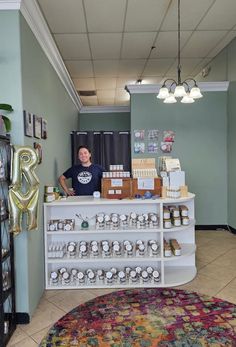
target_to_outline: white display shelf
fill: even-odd
[[[197,274],[197,270],[195,266],[166,266],[164,270],[164,278],[165,278],[163,286],[165,287],[174,286],[178,286],[189,282],[193,280]]]
[[[119,200],[99,199],[95,199],[92,197],[70,197],[64,200],[44,204],[44,230],[45,252],[45,267],[46,289],[52,289],[107,288],[158,287],[162,286],[167,287],[180,285],[190,281],[196,276],[195,257],[195,253],[196,249],[195,242],[194,194],[189,193],[187,198],[173,199],[158,199],[154,200],[128,199]],[[123,255],[120,257],[92,257],[88,258],[82,257],[68,258],[70,257],[58,258],[48,258],[48,246],[52,243],[67,243],[70,241],[79,242],[83,240],[87,242],[94,240],[100,241],[107,240],[110,242],[116,240],[122,243],[125,240],[129,240],[134,243],[139,239],[143,240],[146,245],[148,240],[153,239],[157,241],[160,245],[160,251],[158,256],[138,256],[128,257]],[[70,268],[75,268],[84,271],[90,267],[94,270],[101,269],[108,271],[113,266],[119,268],[129,267],[133,269],[137,266],[144,268],[151,266],[154,268],[158,267],[161,277],[161,281],[153,283],[120,283],[116,282],[111,284],[101,283],[92,284],[88,283],[78,285],[74,284],[55,285],[50,283],[49,276],[51,271],[56,271],[62,266]],[[159,217],[159,226],[155,228],[139,229],[133,227],[125,229],[110,230],[108,229],[101,230],[95,229],[95,221],[92,217],[101,212],[107,213],[130,214],[131,212],[142,213],[157,213]],[[163,206],[174,205],[187,205],[189,213],[190,224],[186,226],[174,227],[167,229],[163,229]],[[76,214],[80,214],[84,217],[89,217],[90,229],[82,229],[77,224],[74,231],[47,231],[47,225],[49,220],[60,219],[76,219]],[[178,256],[164,257],[163,241],[164,237],[167,240],[175,237],[180,244],[182,249],[182,254]]]

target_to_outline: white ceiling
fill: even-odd
[[[142,79],[142,84],[150,84],[159,83],[168,77],[176,78],[177,54],[177,0],[37,0],[77,91],[96,91],[96,96],[80,96],[83,106],[129,105],[129,95],[124,89],[125,85],[135,84],[138,79]],[[181,0],[181,54],[182,78],[193,77],[236,36],[236,0]],[[151,51],[152,46],[156,47]]]

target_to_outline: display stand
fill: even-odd
[[[9,138],[0,135],[0,216],[1,220],[0,227],[0,246],[1,244],[0,259],[1,264],[0,271],[0,343],[0,347],[6,346],[11,336],[16,328],[15,297],[14,265],[14,249],[13,234],[9,233],[8,191],[10,182],[10,170],[11,150]]]
[[[70,197],[65,200],[44,204],[45,266],[46,289],[110,288],[149,287],[164,287],[177,286],[191,281],[196,276],[195,255],[195,239],[194,194],[189,193],[187,198],[173,199],[151,199],[147,200],[137,199],[126,199],[120,200],[98,199],[91,197]],[[137,214],[157,214],[159,218],[159,224],[153,227],[128,226],[113,229],[104,227],[100,230],[96,228],[96,216],[101,212],[108,214],[114,213],[128,215],[133,212]],[[133,281],[129,278],[122,282],[115,274],[111,282],[97,275],[97,270],[108,272],[111,268],[126,272],[138,267],[145,269],[151,267],[159,272],[160,276],[158,280],[138,278]],[[163,223],[163,208],[170,205],[178,206],[183,205],[188,207],[189,224],[165,229]],[[164,256],[164,239],[167,240],[176,238],[181,246],[181,255],[168,257]],[[91,252],[82,257],[78,249],[79,241],[86,241],[88,246],[93,241],[97,241],[100,249],[96,258]],[[108,241],[110,245],[117,241],[122,245],[121,255],[111,254],[107,258],[101,250],[101,241]],[[75,219],[75,225],[74,230],[50,230],[49,224],[59,220],[63,223],[65,219]],[[149,244],[154,241],[160,246],[157,254],[149,253]],[[135,246],[130,256],[124,250],[124,244],[128,240]],[[145,252],[140,255],[137,251],[137,243],[140,239],[145,246]],[[76,270],[84,273],[87,279],[82,283],[76,277]],[[86,230],[81,227],[81,220],[75,216],[80,216],[88,221],[89,226]],[[76,252],[69,254],[68,249],[68,242],[75,242]],[[69,274],[74,273],[74,277],[70,275],[65,282],[60,274],[66,269]],[[87,273],[92,270],[96,275],[95,281],[90,280]],[[52,272],[57,277],[54,282],[51,277]]]

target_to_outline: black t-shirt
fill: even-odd
[[[101,191],[101,182],[102,174],[103,170],[101,166],[94,164],[92,164],[88,167],[82,166],[81,164],[79,165],[75,165],[70,168],[63,173],[63,175],[67,178],[71,178],[72,180],[72,186],[75,191],[75,195],[92,195],[94,191]]]

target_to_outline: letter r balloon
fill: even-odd
[[[39,180],[35,174],[35,170],[38,164],[38,156],[35,150],[28,146],[20,147],[22,146],[13,146],[11,165],[11,183],[9,191],[9,207],[10,227],[10,231],[18,235],[22,229],[22,221],[23,213],[26,213],[27,219],[27,230],[33,230],[37,228],[38,212],[39,186]]]

